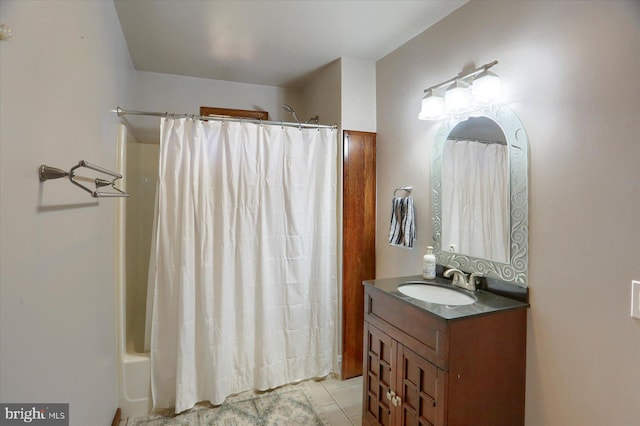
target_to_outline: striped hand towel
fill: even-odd
[[[414,206],[412,197],[394,197],[392,203],[392,209],[390,227],[389,243],[393,246],[397,246],[407,248],[412,248],[416,238]]]

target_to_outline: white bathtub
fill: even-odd
[[[149,240],[151,231],[155,185],[155,177],[157,173],[157,146],[138,143],[124,125],[120,123],[118,131],[116,168],[123,176],[122,186],[131,194],[130,198],[118,198],[116,202],[116,233],[115,244],[117,308],[116,306],[119,365],[119,404],[123,418],[145,415],[151,411],[150,384],[150,352],[145,352],[144,337],[144,325],[146,306],[146,271],[148,265]],[[135,232],[136,234],[127,238],[127,232]]]

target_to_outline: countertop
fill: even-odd
[[[451,285],[451,281],[443,278],[437,277],[432,280],[427,280],[418,275],[413,276],[397,277],[392,278],[371,280],[364,281],[362,285],[374,287],[446,320],[454,320],[512,309],[524,309],[529,307],[528,303],[523,302],[494,294],[483,290],[473,291],[468,291]],[[417,281],[434,284],[455,289],[470,295],[477,300],[473,303],[468,305],[452,306],[426,302],[421,300],[415,299],[403,294],[398,291],[398,286],[408,281]]]

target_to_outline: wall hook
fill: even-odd
[[[398,191],[404,191],[408,193],[409,194],[411,194],[413,187],[411,186],[406,186],[404,187],[400,187],[395,189],[394,192],[394,197],[396,196]]]
[[[6,40],[12,37],[12,32],[11,28],[4,24],[0,24],[0,40]]]

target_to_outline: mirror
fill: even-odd
[[[515,114],[506,107],[493,106],[472,117],[455,119],[443,124],[436,135],[432,157],[432,204],[433,244],[438,264],[457,268],[467,272],[478,272],[489,278],[496,278],[523,287],[527,287],[528,257],[528,143],[524,128]]]
[[[509,211],[508,148],[504,134],[498,125],[487,117],[470,117],[451,128],[442,148],[441,171],[441,214],[442,222],[441,245],[443,250],[503,263],[509,263]]]

